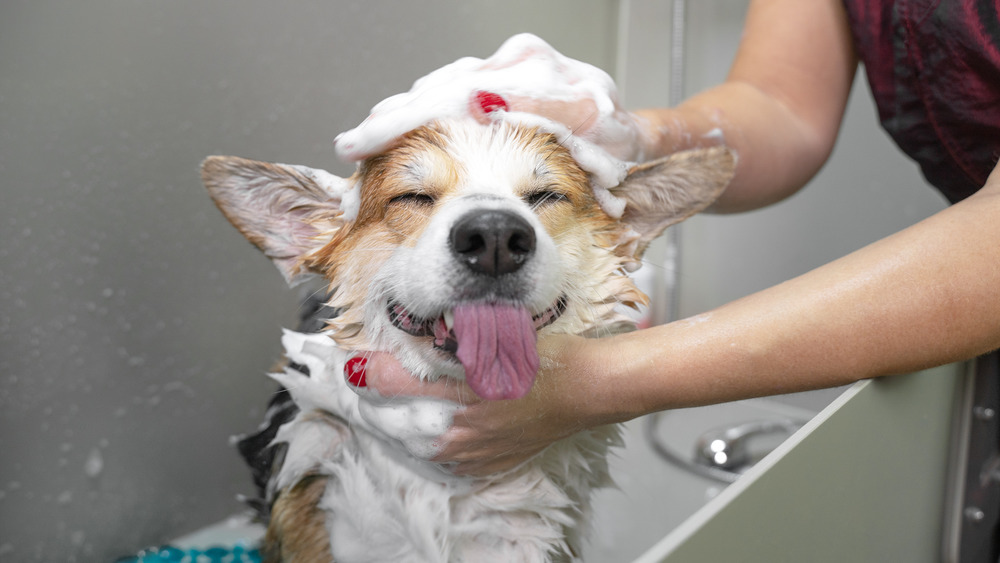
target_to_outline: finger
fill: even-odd
[[[480,460],[454,463],[444,466],[449,468],[453,474],[460,476],[482,477],[512,470],[516,468],[532,458],[538,452],[534,452],[529,455],[520,454],[516,455],[498,457],[486,460]]]
[[[576,135],[584,135],[596,124],[600,114],[596,103],[593,99],[584,97],[572,100],[545,99],[541,100],[525,96],[510,95],[507,100],[512,111],[517,111],[533,113],[565,125],[571,131]]]
[[[483,90],[478,90],[471,93],[468,103],[468,111],[470,116],[478,122],[485,125],[491,122],[490,114],[499,111],[509,111],[510,107],[507,99],[494,92]]]
[[[518,440],[503,439],[497,440],[490,440],[471,430],[452,426],[449,430],[437,438],[438,453],[430,460],[439,463],[464,464],[465,466],[487,464],[508,464],[515,465],[529,459],[546,447],[548,443],[538,443],[526,444]]]
[[[516,465],[507,466],[507,464],[494,463],[490,464],[484,464],[477,462],[471,462],[469,463],[460,463],[451,467],[452,473],[457,476],[470,477],[484,477],[497,474],[514,468]]]
[[[421,381],[402,366],[390,353],[375,352],[368,355],[365,367],[365,382],[369,389],[373,390],[383,397],[416,396],[437,398],[467,405],[475,395],[469,387],[463,382],[446,377],[442,377],[434,381]]]

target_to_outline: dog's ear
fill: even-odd
[[[266,163],[229,156],[210,156],[201,165],[202,180],[216,204],[231,223],[252,243],[273,261],[288,282],[293,284],[306,278],[307,271],[302,259],[323,244],[319,235],[325,235],[343,225],[342,200],[351,188],[351,182],[323,171],[302,166]]]
[[[634,246],[630,245],[629,252],[637,260],[641,257],[649,243],[670,226],[686,219],[709,206],[727,187],[735,172],[736,156],[733,150],[721,146],[703,149],[694,149],[675,153],[663,158],[639,165],[630,170],[625,180],[611,192],[625,199],[626,204],[622,219],[638,236]]]

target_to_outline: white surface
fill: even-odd
[[[600,491],[595,497],[593,534],[582,558],[586,563],[619,563],[637,558],[695,513],[726,488],[726,484],[693,474],[661,459],[646,441],[644,434],[645,417],[626,423],[625,438],[626,446],[612,462],[611,473],[620,488]],[[735,425],[753,420],[787,418],[809,420],[815,413],[765,399],[757,399],[696,408],[675,410],[665,414],[659,421],[660,435],[664,443],[680,455],[691,456],[698,437],[705,432],[722,426]]]

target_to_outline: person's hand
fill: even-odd
[[[574,142],[578,148],[577,160],[607,188],[617,185],[610,176],[622,166],[607,161],[640,161],[642,156],[644,127],[641,120],[618,105],[616,87],[609,75],[594,66],[563,56],[542,40],[530,34],[522,34],[509,38],[493,56],[486,59],[467,57],[439,69],[416,81],[411,90],[388,98],[374,107],[370,116],[357,127],[338,136],[334,143],[337,154],[345,160],[360,161],[388,149],[405,133],[437,119],[448,118],[470,118],[483,123],[494,121],[511,121],[541,128],[556,135],[569,148]]]
[[[432,382],[419,382],[389,354],[381,353],[368,355],[363,383],[367,389],[362,396],[373,391],[385,402],[394,397],[407,398],[420,397],[441,399],[461,405],[452,416],[451,425],[435,441],[435,448],[428,456],[430,460],[441,464],[454,474],[482,476],[513,468],[529,459],[557,440],[584,429],[608,422],[599,418],[595,393],[585,392],[585,384],[572,376],[576,370],[568,365],[567,358],[580,359],[582,350],[594,342],[577,337],[559,335],[547,337],[539,342],[539,353],[542,359],[542,367],[531,391],[522,399],[497,401],[483,401],[463,382],[445,378]],[[395,429],[381,428],[383,432],[406,444],[406,439],[396,435]],[[348,380],[356,384],[361,380],[348,374]]]

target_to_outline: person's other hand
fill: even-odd
[[[641,161],[641,120],[618,105],[616,87],[609,75],[596,67],[564,56],[538,37],[528,34],[519,34],[506,41],[497,52],[487,59],[467,57],[436,70],[416,81],[410,91],[390,97],[374,107],[370,116],[357,127],[338,136],[334,144],[338,155],[345,160],[360,161],[386,150],[403,134],[436,119],[469,117],[482,123],[505,120],[538,126],[597,145],[612,157],[624,161]]]
[[[390,401],[395,397],[410,399],[417,396],[444,400],[461,405],[453,414],[451,425],[435,441],[435,453],[430,460],[441,464],[454,474],[482,476],[513,468],[539,453],[555,441],[587,428],[606,422],[597,420],[593,393],[586,392],[586,382],[574,381],[572,375],[576,370],[569,367],[566,358],[582,359],[581,350],[595,341],[577,337],[559,335],[547,337],[538,343],[543,365],[531,391],[520,400],[483,401],[462,381],[446,378],[431,382],[419,382],[389,354],[381,353],[370,354],[365,369],[366,392],[375,391],[382,401]],[[405,437],[397,436],[392,428],[381,428],[383,432],[405,443]]]

